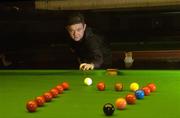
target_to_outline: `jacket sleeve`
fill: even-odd
[[[101,40],[100,41],[100,37],[96,36],[92,37],[91,40],[90,38],[88,43],[89,53],[89,60],[88,58],[89,63],[93,63],[95,67],[96,68],[100,68],[103,63],[103,55],[102,48],[103,44]]]

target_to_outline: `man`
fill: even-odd
[[[69,36],[69,42],[73,52],[77,55],[79,63],[80,63],[79,69],[82,70],[92,70],[95,68],[108,68],[111,64],[111,55],[110,50],[107,45],[104,41],[102,37],[92,32],[92,29],[88,27],[87,26],[85,22],[84,18],[82,14],[76,13],[78,14],[74,14],[68,17],[66,25],[66,28],[68,32]]]

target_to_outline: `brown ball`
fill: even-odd
[[[114,87],[116,91],[122,91],[123,89],[123,84],[121,83],[115,83],[115,86]]]

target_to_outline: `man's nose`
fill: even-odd
[[[78,32],[76,30],[74,33],[74,36],[77,36],[78,34]]]

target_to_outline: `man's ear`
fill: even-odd
[[[86,24],[84,24],[84,31],[86,28]]]

